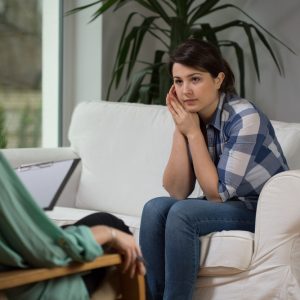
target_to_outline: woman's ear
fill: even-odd
[[[226,75],[222,72],[219,72],[218,76],[215,78],[216,88],[219,89],[220,89],[221,86],[224,80],[225,76]]]

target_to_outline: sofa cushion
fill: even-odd
[[[253,244],[254,234],[250,232],[234,230],[232,231],[225,231],[212,233],[205,236],[201,237],[201,248],[200,269],[199,276],[213,276],[217,274],[224,275],[239,273],[245,270],[249,267],[252,258],[253,250]],[[71,224],[84,217],[97,211],[63,207],[55,207],[54,210],[46,212],[50,219],[60,226],[63,225]],[[117,217],[121,218],[129,227],[137,242],[139,241],[140,217],[117,214],[113,214]]]
[[[233,230],[227,231],[215,232],[201,237],[201,246],[200,269],[199,276],[229,275],[239,273],[248,269],[250,265],[253,253],[254,245],[254,234],[248,231]]]
[[[107,102],[108,101],[99,101],[95,102],[87,102],[79,104],[74,111],[70,128],[69,135],[71,146],[82,159],[82,172],[76,202],[76,207],[122,214],[139,216],[146,201],[154,197],[168,195],[162,186],[162,174],[168,159],[171,148],[174,125],[173,121],[165,106],[154,105],[150,106],[141,104]]]

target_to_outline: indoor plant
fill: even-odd
[[[240,93],[243,97],[245,93],[245,67],[243,47],[236,41],[219,39],[218,33],[233,28],[241,28],[248,39],[254,66],[258,80],[260,79],[259,61],[257,55],[255,37],[262,43],[276,65],[280,75],[282,71],[277,58],[267,38],[268,37],[288,48],[292,53],[293,51],[285,45],[281,41],[255,21],[252,17],[235,5],[231,4],[225,4],[220,0],[209,0],[201,1],[201,4],[195,5],[195,1],[191,0],[131,0],[146,8],[150,15],[146,16],[138,12],[132,12],[127,17],[119,43],[112,76],[106,98],[109,99],[110,91],[113,85],[118,88],[121,78],[126,75],[127,87],[119,101],[151,103],[164,104],[166,94],[172,82],[167,70],[166,58],[176,45],[191,36],[213,42],[221,51],[226,47],[232,47],[235,52],[238,64],[239,72]],[[150,34],[162,43],[162,49],[155,50],[153,62],[141,62],[146,66],[137,72],[132,72],[135,65],[139,60],[140,51],[143,46],[145,36]],[[239,11],[248,18],[249,22],[241,20],[231,20],[219,26],[213,26],[208,23],[202,22],[203,17],[224,9],[234,9]],[[95,5],[99,5],[92,18],[94,20],[109,9],[119,10],[130,1],[122,0],[100,0],[75,9],[69,12],[74,13]],[[141,20],[139,26],[132,26],[132,21],[137,18]]]

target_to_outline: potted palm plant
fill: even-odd
[[[249,43],[249,47],[258,80],[260,79],[260,73],[259,62],[256,48],[257,44],[256,40],[260,41],[273,60],[280,74],[282,74],[282,68],[267,38],[271,39],[287,48],[294,53],[293,51],[270,32],[263,27],[244,11],[234,4],[225,4],[220,0],[205,0],[198,4],[191,0],[132,0],[150,12],[146,17],[137,11],[130,13],[127,17],[122,34],[120,38],[112,76],[106,97],[108,101],[112,87],[117,88],[122,78],[126,76],[127,86],[118,101],[139,102],[150,104],[164,104],[166,94],[172,82],[167,70],[166,58],[173,49],[180,43],[191,36],[212,42],[222,51],[229,47],[233,49],[236,57],[239,71],[239,83],[241,96],[245,96],[245,63],[243,46],[236,41],[219,38],[218,34],[232,28],[236,28],[242,30],[246,36]],[[162,48],[155,51],[152,62],[142,62],[145,66],[136,73],[134,68],[139,59],[140,53],[147,35],[150,35],[161,42]],[[92,6],[98,6],[91,20],[92,21],[110,9],[119,10],[130,1],[124,0],[101,0],[73,9],[68,13],[75,13]],[[221,25],[215,26],[203,21],[204,17],[226,9],[237,10],[247,17],[249,22],[241,20],[230,20]],[[138,26],[132,26],[133,20],[140,19]]]

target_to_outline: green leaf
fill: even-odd
[[[202,17],[206,15],[211,13],[211,9],[221,0],[206,0],[204,3],[199,6],[197,6],[189,13],[190,19],[189,23],[191,26],[198,20]]]
[[[176,14],[178,17],[183,19],[187,19],[188,13],[188,12],[190,5],[187,1],[177,0],[174,1],[176,8]]]
[[[208,41],[212,43],[217,46],[218,46],[218,40],[215,34],[215,32],[210,25],[211,24],[205,23],[203,24],[201,24],[202,30],[202,34],[207,40]]]
[[[145,104],[151,104],[151,93],[150,95],[151,86],[149,85],[142,85],[139,90],[139,102]]]
[[[144,1],[146,0],[135,0],[135,2],[136,2],[150,11],[156,13],[155,9],[151,4],[150,5],[148,0]]]
[[[244,69],[245,64],[244,59],[244,55],[242,47],[240,47],[238,43],[231,41],[220,41],[219,44],[220,47],[224,46],[225,47],[234,47],[237,59],[239,71],[240,79],[240,95],[241,97],[245,97],[245,67]]]
[[[97,18],[105,12],[120,0],[107,0],[93,15],[93,16],[90,22],[94,21]]]
[[[165,63],[165,64],[160,65],[159,70],[159,89],[160,93],[159,94],[159,99],[153,104],[158,104],[165,105],[166,96],[172,84],[172,79],[169,73],[168,68],[168,64]]]
[[[114,11],[116,11],[126,5],[130,2],[132,2],[135,0],[119,0],[119,3],[117,3],[115,9],[114,7]]]
[[[282,75],[283,70],[281,70],[281,68],[277,59],[270,45],[267,40],[263,34],[255,25],[251,24],[245,22],[240,20],[236,20],[222,25],[223,26],[219,26],[215,27],[216,32],[236,26],[242,27],[246,30],[247,26],[254,29],[259,38],[270,54],[278,70],[280,75]],[[252,50],[252,57],[255,62],[256,59],[257,67],[258,68],[257,56],[254,48],[254,53],[250,43],[254,43],[254,40],[250,31],[250,35],[251,37],[249,40],[249,31],[246,31],[246,33],[248,36],[251,52]],[[258,80],[259,78],[259,71],[258,73]]]
[[[199,28],[192,28],[191,31],[191,37],[201,40],[203,40],[205,35],[202,28],[198,29]],[[201,24],[200,25],[201,27]]]
[[[89,23],[93,21],[105,12],[110,8],[117,3],[119,7],[120,5],[121,2],[124,2],[124,0],[106,0],[108,1],[103,0],[100,0],[96,1],[87,5],[81,6],[71,10],[66,13],[66,15],[74,14],[97,4],[100,4],[101,2],[105,2],[96,10],[92,16],[91,21],[90,19]],[[119,1],[120,3],[118,3]]]
[[[260,74],[258,62],[256,49],[255,44],[251,31],[251,25],[245,24],[243,26],[248,37],[249,42],[252,55],[253,61],[255,68],[258,80],[259,82],[260,80]]]
[[[243,28],[248,38],[249,43],[253,61],[258,80],[260,81],[260,74],[258,61],[255,43],[251,30],[251,28],[255,28],[255,26],[244,21],[240,20],[234,20],[236,21],[229,22],[222,25],[214,28],[216,32],[222,31],[233,27],[238,27]]]
[[[267,49],[268,50],[270,54],[273,59],[273,60],[277,67],[278,71],[280,75],[283,75],[283,70],[282,70],[278,61],[271,47],[266,39],[262,33],[255,27],[254,28],[254,29],[256,32],[261,41]]]
[[[151,87],[151,95],[155,98],[159,97],[160,92],[159,88],[160,80],[160,73],[159,69],[162,63],[162,60],[165,54],[165,51],[157,50],[155,53],[153,67],[151,75],[150,83]]]
[[[139,98],[139,93],[140,87],[146,75],[149,74],[149,70],[152,68],[145,68],[134,74],[133,73],[132,79],[129,84],[127,88],[127,89],[123,95],[119,100],[119,101],[124,102],[138,102]]]
[[[175,47],[181,43],[189,37],[190,32],[188,29],[187,24],[185,19],[183,19],[176,17],[172,17],[171,19],[171,23],[170,27],[171,27],[170,46],[169,51],[172,52]]]
[[[167,24],[170,24],[170,18],[168,14],[159,3],[159,1],[155,0],[148,0],[149,4],[152,8],[152,11],[157,13]]]
[[[106,98],[109,99],[112,86],[114,82],[117,89],[123,73],[123,71],[126,65],[126,61],[127,55],[129,52],[130,43],[125,38],[127,30],[133,17],[138,13],[134,12],[127,17],[125,24],[119,43],[116,58],[113,69],[113,74],[110,82],[109,85],[107,93]]]
[[[144,19],[143,23],[139,26],[134,27],[132,30],[131,41],[132,39],[132,45],[129,63],[127,71],[127,79],[128,79],[135,65],[137,58],[138,55],[145,36],[149,31],[149,29],[153,22],[157,17],[147,17],[149,18],[144,18]]]
[[[273,39],[289,50],[291,52],[296,55],[298,54],[295,52],[288,46],[284,43],[278,38],[265,28],[260,24],[253,18],[243,10],[235,5],[231,4],[225,4],[227,5],[222,5],[211,10],[211,12],[218,11],[216,10],[221,10],[227,8],[234,8],[241,12],[246,16],[259,27],[264,31]]]
[[[259,60],[257,54],[257,37],[269,54],[277,67],[280,75],[283,72],[267,38],[279,43],[295,54],[295,52],[262,26],[253,18],[234,4],[226,4],[220,5],[221,0],[202,0],[200,4],[196,1],[191,0],[100,0],[73,10],[75,12],[91,6],[102,3],[100,7],[93,15],[93,20],[111,8],[118,10],[132,1],[138,4],[148,11],[147,16],[143,16],[135,12],[129,13],[124,25],[124,29],[120,38],[112,75],[108,90],[108,99],[113,84],[118,88],[121,79],[125,77],[127,81],[127,88],[123,94],[122,101],[140,101],[144,103],[155,103],[164,104],[166,91],[171,83],[166,64],[163,60],[164,56],[169,53],[180,43],[192,35],[201,40],[207,40],[215,44],[219,47],[230,47],[234,49],[239,71],[241,95],[245,94],[245,65],[243,48],[236,41],[220,41],[218,37],[219,32],[234,28],[242,29],[248,40],[250,50],[258,80],[260,80]],[[139,58],[147,33],[163,46],[162,50],[157,50],[152,62],[145,62],[147,67],[136,73],[132,73]],[[225,9],[236,9],[249,19],[252,23],[239,20],[233,20],[215,27],[209,22],[201,22],[203,17]],[[139,26],[133,26],[133,19],[138,16],[142,18]]]
[[[77,13],[85,9],[97,4],[101,3],[104,0],[98,0],[100,1],[96,1],[87,5],[81,6],[76,8],[69,11],[65,14],[67,16],[72,14]]]
[[[140,0],[134,0],[142,6],[146,8],[150,11],[156,14],[167,23],[169,23],[169,16],[163,8],[159,3],[159,1],[155,0],[146,0],[148,1]],[[170,7],[169,4],[168,6]]]
[[[176,11],[176,4],[174,9],[174,4],[173,6],[171,2],[170,4],[170,0],[162,0],[163,3],[168,7],[169,7],[170,11],[174,13],[175,15]]]

